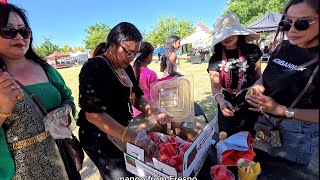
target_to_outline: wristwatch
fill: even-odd
[[[289,108],[287,107],[285,111],[285,117],[288,118],[292,118],[293,117],[295,113],[293,108]]]

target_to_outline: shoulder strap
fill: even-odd
[[[319,69],[319,65],[317,65],[317,66],[314,70],[305,87],[298,96],[295,100],[290,106],[290,108],[293,108],[300,99],[305,93],[307,91],[311,84]]]
[[[26,92],[27,92],[34,101],[40,108],[41,110],[44,114],[44,115],[48,114],[47,110],[46,109],[34,94],[29,91],[24,85],[17,80],[15,80],[16,83]]]
[[[301,92],[290,106],[290,108],[293,108],[305,93],[307,91],[311,84],[319,69],[319,63],[316,68],[314,70],[305,87]],[[281,123],[284,118],[282,118],[277,122],[276,127],[278,127],[280,123]]]

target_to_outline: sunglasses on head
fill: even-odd
[[[29,39],[31,36],[31,29],[26,27],[21,27],[23,28],[16,29],[13,27],[4,27],[0,28],[0,36],[5,39],[12,39],[16,37],[18,33],[25,39]]]
[[[300,31],[304,31],[308,29],[309,28],[311,24],[313,24],[316,20],[311,21],[305,20],[298,20],[293,23],[291,23],[286,20],[282,20],[279,24],[279,27],[281,31],[289,31],[291,29],[292,25],[294,26],[296,30]]]

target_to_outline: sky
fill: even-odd
[[[33,33],[35,45],[39,45],[44,41],[43,37],[50,37],[52,43],[59,46],[68,45],[72,47],[77,46],[84,46],[83,40],[85,39],[86,35],[85,29],[97,23],[103,23],[107,25],[111,28],[123,21],[131,22],[142,32],[147,32],[155,26],[160,17],[167,17],[171,14],[181,20],[191,21],[194,26],[200,21],[207,25],[212,31],[215,20],[222,15],[222,12],[226,9],[228,0],[162,0],[158,1],[150,0],[78,0],[8,0],[8,2],[19,6],[27,11],[27,15]]]

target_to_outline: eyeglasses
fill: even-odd
[[[12,39],[16,37],[18,33],[25,39],[29,39],[31,36],[31,32],[32,32],[30,28],[24,27],[18,29],[18,30],[13,27],[7,27],[9,26],[0,28],[0,36],[5,39]]]
[[[293,24],[295,28],[295,29],[299,31],[303,31],[307,30],[310,26],[312,24],[317,20],[310,21],[306,20],[298,20],[293,23],[291,23],[286,20],[282,20],[279,24],[279,27],[281,31],[289,31],[291,28]]]
[[[120,43],[119,46],[121,46],[124,51],[125,51],[127,59],[128,58],[136,56],[134,57],[136,58],[138,57],[142,54],[139,52],[135,53],[133,52],[129,52],[125,49],[127,48],[124,48]]]

